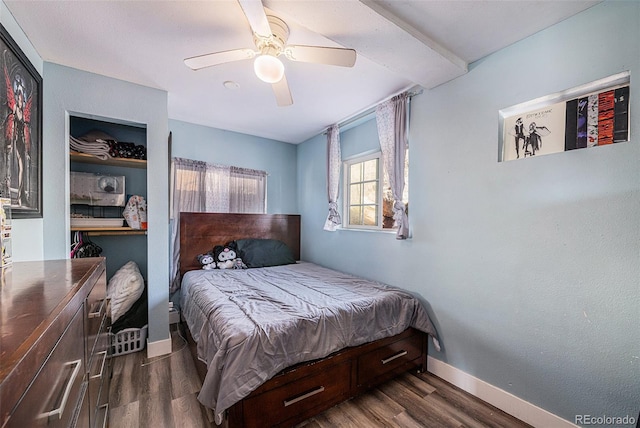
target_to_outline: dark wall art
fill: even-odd
[[[504,109],[500,111],[500,130],[499,161],[506,161],[542,155],[629,141],[629,88],[630,76],[627,71],[619,74],[568,90]]]
[[[2,119],[0,133],[0,196],[10,198],[13,218],[42,218],[42,78],[6,30],[0,24],[0,107]]]

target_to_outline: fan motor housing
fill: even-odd
[[[267,19],[269,23],[272,33],[270,37],[266,38],[260,36],[254,33],[254,39],[256,46],[261,53],[276,56],[280,55],[284,49],[289,36],[289,28],[283,20],[273,15],[267,15]]]

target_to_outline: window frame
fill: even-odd
[[[343,217],[342,228],[353,230],[364,230],[379,231],[392,230],[383,228],[383,198],[384,176],[384,169],[382,155],[381,151],[373,152],[356,155],[342,161],[343,171]],[[376,205],[377,211],[377,225],[373,226],[357,224],[350,224],[350,200],[351,193],[350,191],[352,183],[350,179],[352,165],[366,162],[377,158],[378,164]],[[362,183],[362,181],[357,182]]]

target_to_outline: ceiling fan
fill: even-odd
[[[316,46],[294,45],[287,45],[289,33],[289,28],[283,20],[275,16],[267,15],[260,0],[238,0],[252,30],[256,50],[248,48],[216,52],[188,58],[183,61],[187,66],[195,70],[230,62],[255,58],[254,63],[254,71],[261,80],[272,84],[278,106],[287,106],[293,104],[289,87],[284,72],[284,66],[278,57],[284,55],[288,60],[332,65],[346,67],[351,67],[355,64],[356,56],[356,51],[352,49]]]

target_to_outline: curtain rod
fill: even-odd
[[[337,123],[338,127],[341,128],[346,126],[371,114],[375,112],[375,108],[380,104],[389,100],[392,98],[405,92],[409,92],[408,93],[409,98],[423,93],[424,89],[413,86],[397,93],[387,97],[373,105],[362,110],[348,117]],[[322,133],[326,135],[328,131],[328,128]]]

